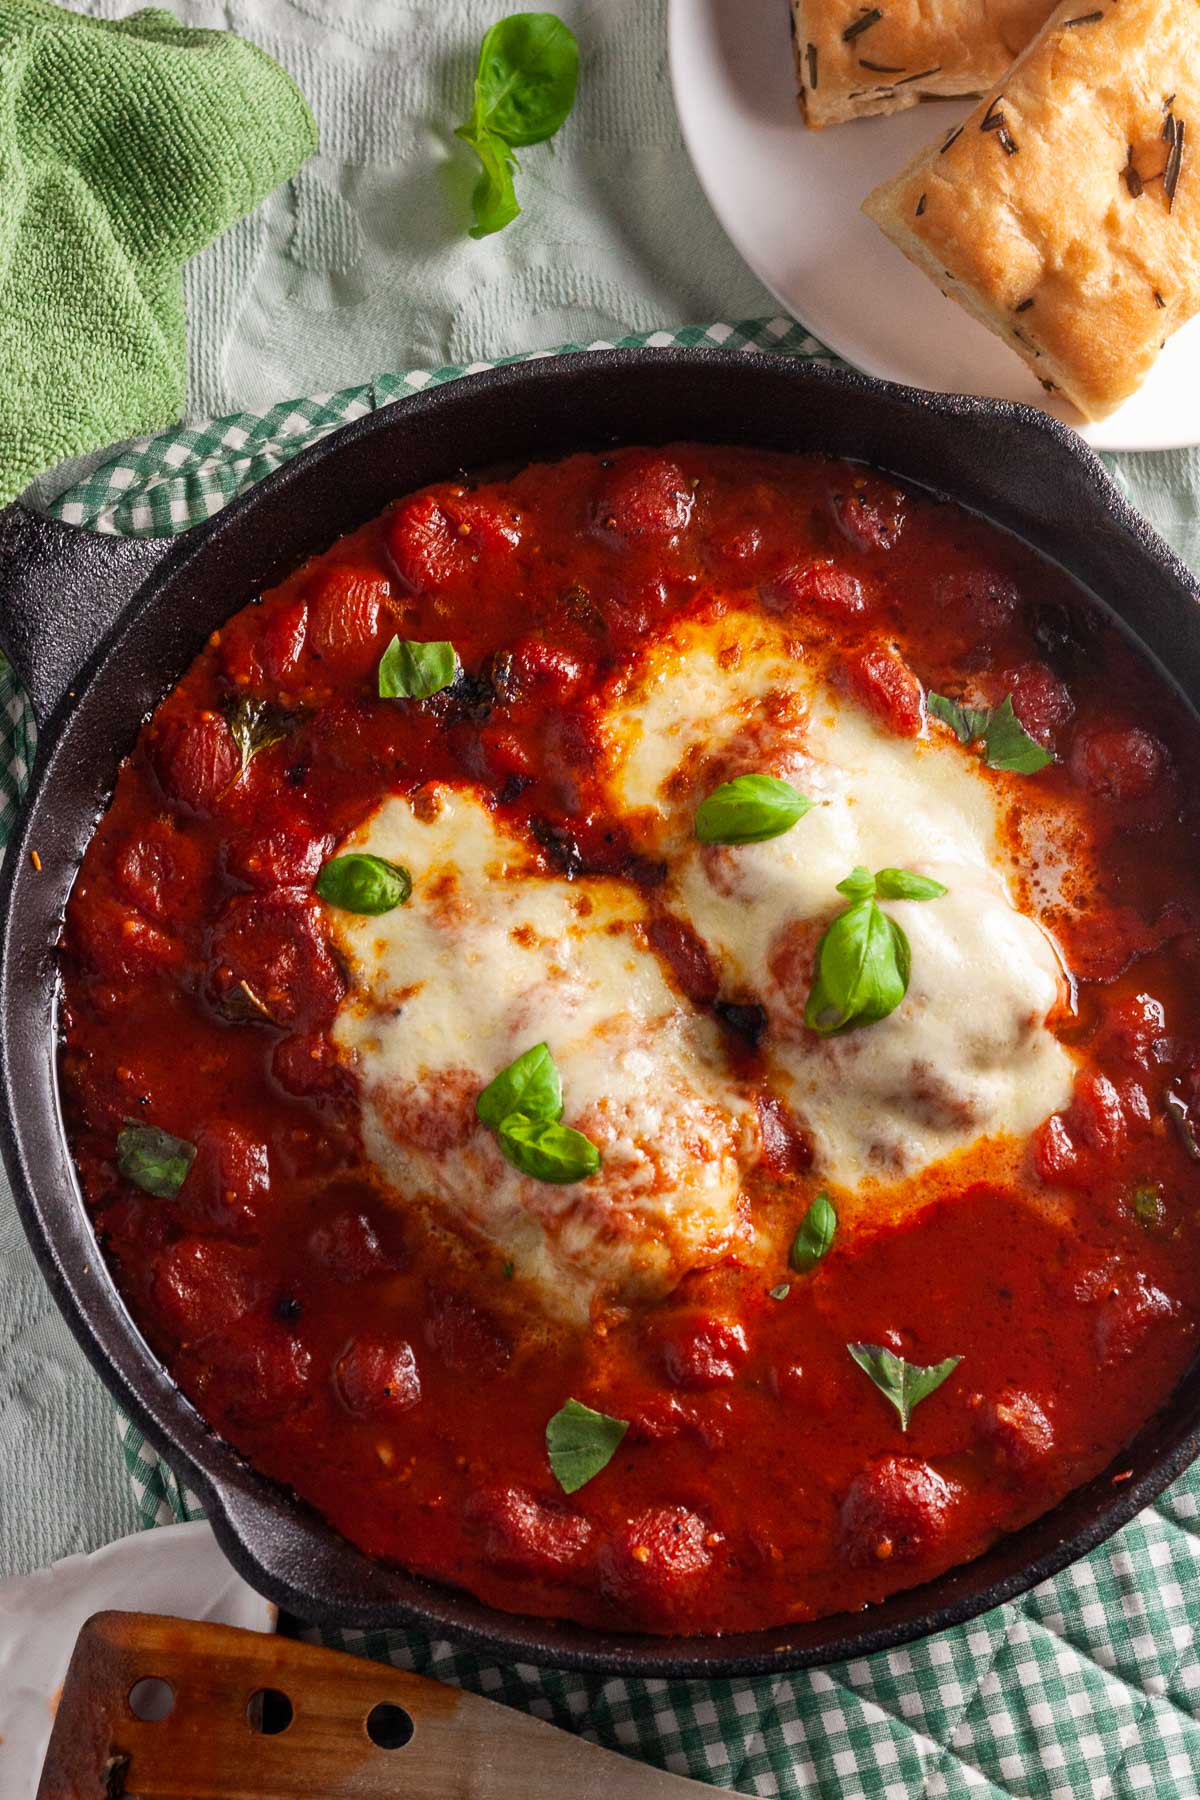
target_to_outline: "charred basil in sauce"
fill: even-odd
[[[128,1125],[120,1132],[117,1139],[117,1162],[122,1176],[144,1191],[161,1198],[173,1198],[183,1185],[197,1154],[195,1145],[154,1126]]]

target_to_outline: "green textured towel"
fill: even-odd
[[[150,9],[113,24],[64,11],[44,0],[0,0],[0,500],[10,499],[35,473],[65,457],[168,423],[181,414],[184,398],[186,326],[180,274],[183,263],[295,171],[316,146],[316,126],[299,90],[266,54],[230,34],[183,28],[169,13]]]

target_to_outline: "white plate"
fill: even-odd
[[[712,207],[740,254],[777,299],[830,349],[872,375],[936,391],[965,392],[1025,401],[1079,426],[1078,414],[1064,401],[1049,400],[1035,378],[1003,344],[935,289],[858,209],[867,192],[970,110],[967,103],[924,104],[898,115],[809,132],[797,109],[786,0],[669,0],[670,57],[677,110],[692,161]],[[1087,442],[1109,451],[1180,447],[1200,441],[1200,323],[1198,318],[1171,339],[1142,390],[1107,421],[1079,428]]]

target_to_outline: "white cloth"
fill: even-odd
[[[274,1629],[276,1610],[236,1575],[220,1551],[209,1525],[194,1523],[134,1534],[89,1555],[74,1555],[34,1574],[0,1585],[0,1795],[3,1800],[31,1800],[35,1796],[61,1690],[80,1627],[95,1613],[108,1610],[137,1610],[193,1620],[209,1620],[261,1631]]]

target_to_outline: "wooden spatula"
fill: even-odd
[[[81,1630],[65,1682],[36,1800],[313,1800],[347,1800],[360,1796],[387,1796],[389,1800],[689,1800],[710,1800],[721,1791],[632,1762],[516,1711],[412,1674],[287,1639],[229,1627],[133,1613],[108,1612],[95,1615]]]

